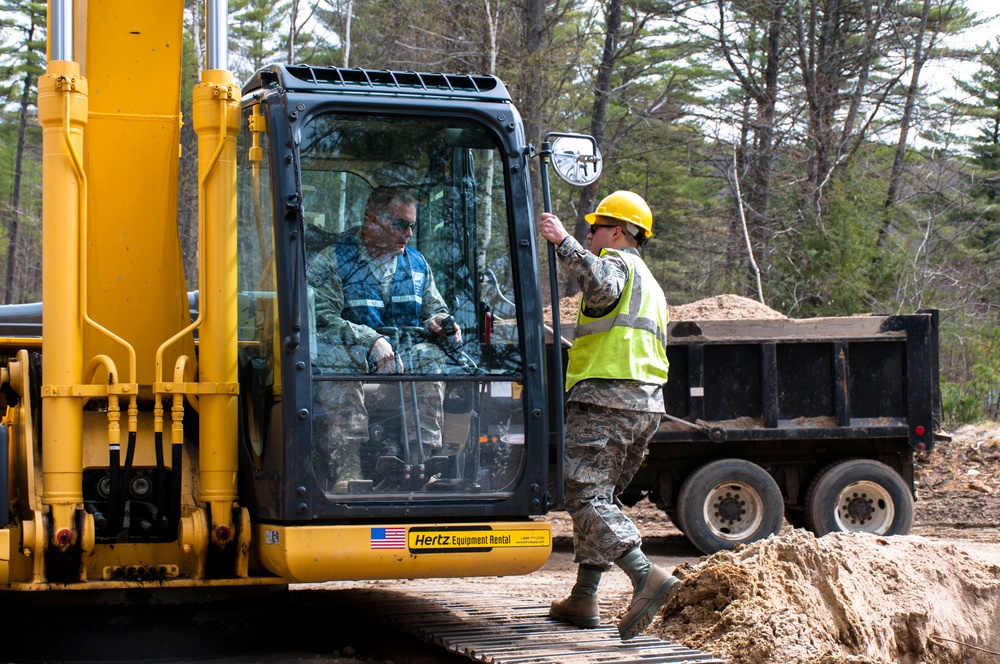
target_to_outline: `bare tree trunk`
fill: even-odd
[[[743,233],[743,203],[740,198],[734,197],[732,214],[729,224],[729,229],[726,247],[726,256],[725,265],[727,274],[732,275],[734,292],[748,292],[749,284],[745,281],[748,265],[747,254],[744,250]],[[734,169],[733,178],[738,185],[741,174],[747,170],[751,150],[750,135],[753,122],[752,97],[748,90],[742,105],[738,137],[734,144]]]
[[[601,59],[594,85],[594,100],[591,120],[590,133],[595,139],[599,148],[604,152],[606,148],[605,136],[608,106],[610,102],[612,77],[619,55],[622,21],[622,0],[608,0],[605,6],[605,41]],[[598,182],[581,189],[575,231],[575,236],[582,241],[588,232],[588,225],[583,216],[594,209]]]
[[[590,133],[603,153],[606,147],[605,136],[608,106],[610,101],[612,76],[619,55],[622,21],[622,0],[607,0],[604,6],[605,22],[605,41],[601,59],[594,85],[594,100],[591,119]],[[584,242],[589,231],[589,227],[584,215],[594,210],[599,181],[581,188],[574,230],[574,235],[580,242]],[[567,277],[563,284],[564,295],[573,295],[580,291],[575,281]]]
[[[785,0],[773,0],[770,5],[770,14],[767,27],[766,56],[763,87],[756,98],[757,111],[753,131],[753,145],[749,163],[747,200],[745,205],[741,204],[741,214],[749,213],[747,246],[751,253],[747,261],[747,269],[754,282],[756,295],[763,301],[760,269],[754,264],[753,251],[765,253],[768,242],[768,212],[770,201],[770,187],[772,166],[774,159],[774,139],[779,78],[782,48],[781,37],[784,27]]]
[[[299,0],[291,0],[289,8],[289,32],[287,54],[287,64],[295,64],[296,48],[296,37],[298,29],[298,18]]]
[[[828,0],[822,4],[824,12],[820,12],[815,3],[810,3],[808,20],[803,13],[801,0],[796,0],[797,25],[796,30],[798,56],[808,110],[808,144],[812,151],[811,158],[807,162],[807,175],[811,188],[809,193],[810,213],[815,213],[823,207],[823,185],[826,180],[830,156],[832,116],[837,107],[836,95],[839,89],[837,76],[842,52],[838,45],[838,25],[841,7],[838,0]]]
[[[544,0],[524,0],[523,7],[524,16],[523,37],[523,52],[521,77],[523,89],[521,108],[527,144],[539,146],[541,141],[542,71],[543,64],[542,39],[544,28],[544,15],[545,5]],[[540,178],[536,167],[532,169],[531,185],[533,200],[540,204]],[[534,167],[538,162],[532,161]]]
[[[739,64],[744,60],[735,58],[725,24],[725,4],[720,0],[718,5],[719,11],[718,40],[725,59],[736,76],[746,95],[743,108],[739,139],[734,146],[734,184],[737,189],[741,188],[740,180],[745,180],[744,195],[736,200],[727,249],[727,265],[730,273],[737,278],[736,288],[752,296],[759,296],[760,286],[752,286],[744,280],[749,277],[755,285],[760,282],[760,273],[753,264],[752,256],[743,250],[748,246],[751,252],[765,252],[768,241],[767,225],[772,165],[774,160],[774,143],[779,76],[784,64],[782,36],[786,23],[785,16],[786,0],[770,0],[766,3],[767,19],[765,33],[763,71],[757,72]]]
[[[891,227],[891,220],[890,209],[895,204],[898,193],[898,189],[903,170],[904,160],[908,143],[908,134],[912,121],[913,112],[919,90],[919,82],[921,71],[926,59],[923,43],[931,6],[931,0],[924,0],[920,23],[915,39],[913,68],[910,82],[906,95],[903,113],[901,119],[899,137],[895,153],[893,165],[890,174],[882,221],[878,234],[876,246],[883,247]]]
[[[201,43],[202,27],[202,12],[201,10],[202,4],[201,0],[194,0],[194,5],[192,11],[192,38],[195,54],[197,66],[197,80],[201,80],[201,74],[204,70],[205,65],[203,48]]]
[[[15,269],[18,238],[23,157],[27,123],[27,114],[34,77],[31,71],[26,71],[19,112],[18,136],[14,168],[14,176],[12,188],[12,201],[7,225],[9,241],[7,257],[6,281],[3,300],[5,304],[13,304],[16,292],[15,285],[15,277],[18,271]],[[35,31],[33,22],[28,35],[29,44]]]
[[[353,0],[346,0],[346,10],[344,13],[344,26],[342,38],[342,67],[345,68],[349,67],[351,46],[351,31],[353,8]]]
[[[496,75],[496,71],[498,52],[497,38],[499,18],[499,9],[495,12],[493,11],[490,0],[484,0],[484,12],[486,20],[485,24],[486,30],[486,41],[487,47],[486,60],[487,74]]]
[[[868,89],[871,69],[884,48],[883,24],[889,2],[848,3],[841,0],[817,0],[809,4],[808,17],[803,12],[801,0],[795,0],[796,27],[795,31],[796,47],[808,110],[808,145],[813,152],[806,162],[807,177],[811,186],[807,216],[821,216],[825,207],[827,184],[837,179],[850,163],[850,158],[864,140],[868,124],[859,127],[859,112],[865,103],[874,103],[877,109],[892,90],[892,84],[881,83],[882,95],[873,101]],[[843,92],[848,76],[856,80],[847,94]],[[840,116],[845,118],[839,132],[834,126]]]
[[[876,8],[872,3],[865,4],[865,23],[866,27],[863,48],[863,54],[857,74],[857,82],[843,126],[840,147],[837,154],[842,155],[849,150],[848,143],[855,137],[856,143],[861,143],[862,133],[857,131],[858,117],[862,103],[865,102],[872,65],[878,54],[877,44],[884,17],[892,0],[881,0]]]
[[[178,233],[187,288],[192,288],[198,279],[198,217],[197,213],[198,197],[197,174],[197,140],[192,123],[186,122],[181,124],[180,133],[181,155],[179,160],[177,214]],[[205,56],[202,39],[203,19],[203,0],[193,0],[191,8],[191,35],[197,70],[192,80],[182,80],[182,86],[194,85],[200,81],[205,67]],[[193,112],[189,106],[182,109],[182,114],[186,115]]]

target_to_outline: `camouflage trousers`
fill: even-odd
[[[649,442],[661,419],[660,413],[655,413],[618,409],[570,401],[565,431],[565,454],[564,477],[565,506],[573,521],[575,562],[607,569],[628,550],[641,545],[641,536],[635,524],[623,513],[618,497],[628,485],[641,465]]]
[[[327,489],[338,481],[352,479],[372,479],[370,464],[379,455],[403,456],[403,439],[414,457],[417,452],[417,440],[421,442],[425,456],[429,456],[442,447],[444,385],[441,381],[379,382],[379,375],[371,374],[366,381],[318,380],[313,381],[313,463],[315,476]],[[434,351],[442,352],[429,345],[419,344],[403,356],[406,372],[417,374],[438,373],[442,370]],[[381,438],[385,431],[392,435],[392,443]],[[378,440],[369,440],[374,431]],[[405,433],[401,424],[406,421]]]

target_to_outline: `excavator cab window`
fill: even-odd
[[[313,408],[312,459],[316,479],[331,500],[359,500],[403,494],[439,496],[450,492],[486,494],[509,492],[520,477],[523,463],[524,409],[519,397],[522,366],[516,319],[516,301],[511,274],[506,195],[498,147],[476,123],[466,120],[326,113],[314,117],[303,130],[300,149],[306,271],[309,294]],[[391,364],[379,363],[380,346],[392,352]],[[443,336],[433,332],[431,320],[447,328]]]
[[[239,424],[246,446],[256,465],[260,464],[268,428],[280,389],[276,344],[278,325],[278,310],[272,215],[273,198],[269,139],[265,132],[241,133],[238,154],[239,174],[237,203],[239,264],[238,269],[239,288],[238,301],[239,375],[241,387]],[[261,152],[252,159],[251,143]]]

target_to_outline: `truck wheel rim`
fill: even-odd
[[[758,492],[750,485],[739,482],[726,482],[715,487],[706,497],[704,504],[705,521],[713,535],[723,540],[736,541],[743,541],[757,531],[763,520],[763,502]]]
[[[868,481],[860,481],[848,485],[839,493],[835,510],[835,517],[839,530],[844,531],[885,534],[891,526],[895,516],[894,504],[887,490],[879,484]]]

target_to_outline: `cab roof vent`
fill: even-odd
[[[470,96],[476,98],[509,101],[509,95],[503,83],[497,77],[486,75],[427,73],[408,71],[373,70],[355,68],[312,67],[303,65],[272,65],[257,72],[244,87],[244,94],[275,84],[286,90],[327,89],[342,89],[360,93],[405,94],[421,94],[426,93],[448,96]]]

